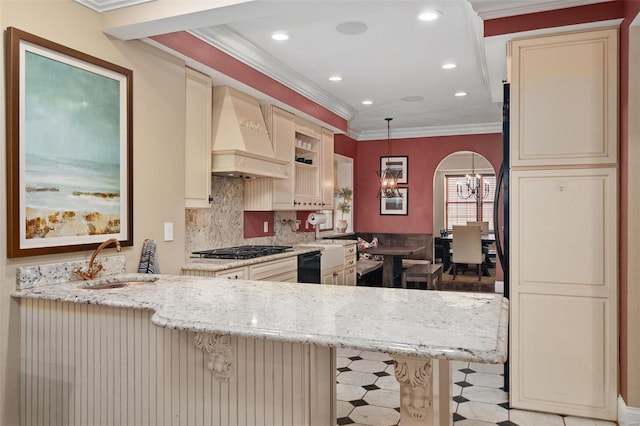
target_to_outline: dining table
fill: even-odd
[[[488,246],[495,243],[495,233],[490,233],[486,234],[481,234],[481,243],[483,248],[483,252],[487,253],[486,251]],[[495,265],[487,255],[482,265],[483,276],[489,276],[490,274],[488,270],[489,267],[494,267]],[[454,237],[453,233],[449,232],[447,235],[439,237],[441,238],[439,239],[447,244],[447,252],[451,248],[450,245],[453,241]]]
[[[383,276],[382,283],[384,287],[401,287],[402,265],[402,258],[408,256],[414,255],[420,251],[425,249],[425,246],[416,245],[388,246],[379,245],[361,250],[362,253],[367,253],[373,255],[383,255]]]

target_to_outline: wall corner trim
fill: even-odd
[[[640,426],[640,408],[632,407],[628,407],[625,402],[621,395],[618,395],[618,422],[619,426]]]

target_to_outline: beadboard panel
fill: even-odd
[[[218,381],[206,367],[210,356],[194,346],[194,332],[159,328],[150,323],[152,312],[147,311],[29,299],[22,299],[21,304],[21,372],[20,403],[21,425],[149,425],[222,426],[335,425],[335,351],[330,348],[271,341],[240,338],[233,338],[233,372],[228,382]]]

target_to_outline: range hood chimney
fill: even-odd
[[[212,173],[216,175],[252,178],[258,177],[267,178],[286,178],[284,165],[288,162],[276,158],[269,135],[258,101],[250,96],[228,86],[220,86],[213,89],[212,146]]]

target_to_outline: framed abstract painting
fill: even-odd
[[[116,237],[124,246],[133,244],[132,119],[132,71],[14,28],[6,30],[7,144],[7,250],[8,258],[92,249],[107,239]]]
[[[408,215],[408,188],[397,188],[401,196],[399,197],[381,197],[380,214],[383,215]]]

